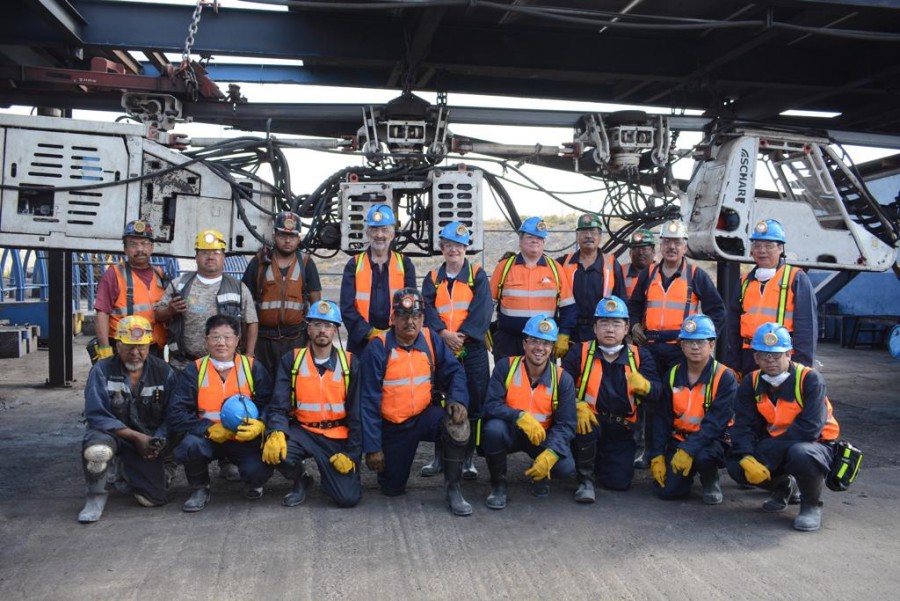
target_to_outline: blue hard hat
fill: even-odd
[[[341,314],[337,304],[331,301],[325,300],[322,300],[312,303],[306,316],[307,320],[325,321],[340,325],[342,324]]]
[[[366,218],[366,226],[375,227],[395,225],[396,221],[393,211],[389,205],[383,204],[375,204],[368,212]]]
[[[629,316],[627,307],[624,301],[615,295],[612,295],[600,300],[597,305],[594,314],[594,318],[618,318],[627,320]]]
[[[750,345],[753,350],[763,352],[786,352],[792,350],[792,343],[790,334],[786,328],[780,324],[774,322],[771,322],[760,325],[754,334]]]
[[[713,339],[717,337],[715,327],[711,319],[707,316],[703,314],[694,314],[688,316],[683,320],[679,338],[686,340],[700,340]]]
[[[222,425],[229,430],[236,431],[245,419],[256,419],[260,416],[258,409],[250,397],[241,394],[237,394],[226,399],[221,408],[220,413],[220,420]]]
[[[471,243],[470,232],[465,225],[458,221],[453,221],[446,224],[440,231],[439,237],[446,240],[467,246]]]
[[[767,219],[757,223],[754,227],[753,231],[750,236],[750,240],[775,241],[784,244],[786,240],[783,226],[779,221],[772,219]]]
[[[535,236],[544,239],[548,235],[546,223],[539,217],[530,217],[522,222],[518,232]]]
[[[559,329],[554,319],[545,314],[538,314],[533,316],[527,321],[523,330],[523,334],[531,337],[552,342],[556,342],[559,334]]]

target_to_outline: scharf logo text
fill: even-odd
[[[748,182],[750,175],[750,155],[748,151],[742,148],[740,154],[738,186],[737,195],[735,199],[737,202],[746,203],[748,191]]]

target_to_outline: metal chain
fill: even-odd
[[[182,68],[185,68],[190,62],[190,54],[195,40],[195,36],[197,32],[201,16],[204,0],[198,0],[194,10],[191,22],[188,29],[188,33],[185,42],[185,46],[182,57]]]

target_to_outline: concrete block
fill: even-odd
[[[28,351],[28,346],[26,330],[23,328],[8,326],[0,326],[0,358],[18,358],[24,356]]]

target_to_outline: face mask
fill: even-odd
[[[615,346],[600,346],[600,349],[605,353],[610,355],[619,353],[624,347],[623,343]]]
[[[783,372],[782,374],[775,376],[771,376],[764,374],[761,375],[762,378],[774,387],[778,387],[789,377],[790,373],[788,372]]]
[[[757,280],[762,282],[766,282],[772,278],[775,274],[777,270],[774,268],[757,268],[755,276]]]
[[[226,369],[233,368],[235,364],[233,360],[229,361],[219,361],[214,358],[210,357],[210,361],[218,371],[224,370]]]

